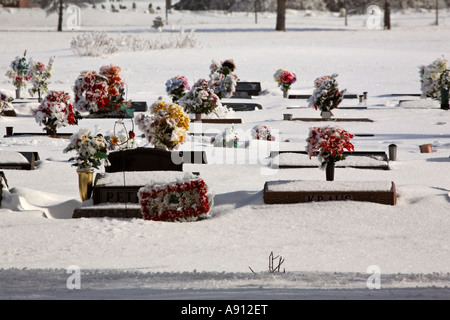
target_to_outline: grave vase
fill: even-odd
[[[22,92],[21,88],[16,88],[16,99],[21,99]]]
[[[440,89],[441,93],[441,109],[448,110],[449,110],[449,88],[442,88]]]
[[[200,113],[195,113],[195,121],[201,121],[202,117],[202,114]]]
[[[91,195],[93,187],[93,176],[94,170],[92,169],[86,169],[84,170],[77,170],[79,186],[79,189],[80,197],[82,201],[83,202],[91,198]]]
[[[335,163],[334,161],[330,161],[329,163],[328,161],[326,168],[325,167],[326,175],[326,181],[334,181]]]
[[[50,126],[52,127],[47,127],[45,128],[46,132],[47,135],[51,137],[56,137],[57,131],[57,130],[56,126]]]
[[[283,98],[288,98],[288,89],[284,89],[283,92]]]
[[[333,115],[331,111],[323,110],[325,111],[321,111],[321,117],[325,120],[329,120]]]

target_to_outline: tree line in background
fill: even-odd
[[[217,10],[232,11],[277,12],[277,17],[275,30],[280,31],[285,31],[285,20],[286,9],[305,10],[316,10],[337,12],[345,8],[346,14],[351,13],[364,14],[369,5],[376,5],[384,9],[384,21],[385,29],[390,29],[390,10],[406,9],[410,8],[427,9],[450,8],[450,0],[180,0],[174,4],[175,0],[166,0],[166,16],[169,9],[182,10]],[[64,9],[65,11],[69,5],[76,5],[80,7],[84,7],[88,4],[92,4],[104,2],[104,0],[41,0],[39,5],[49,13],[57,12],[58,16],[58,25],[57,30],[62,31]],[[436,24],[438,24],[438,14],[436,14]]]

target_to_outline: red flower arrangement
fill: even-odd
[[[175,182],[164,186],[160,186],[144,187],[139,190],[138,195],[144,220],[165,221],[172,221],[185,218],[195,218],[208,213],[210,209],[209,200],[207,193],[207,188],[205,182],[201,179],[179,183]]]
[[[96,112],[105,108],[105,107],[110,105],[110,101],[108,93],[108,80],[106,77],[99,74],[95,71],[83,71],[79,76],[75,82],[74,91],[74,106],[80,111],[89,111]]]
[[[344,152],[344,148],[351,152],[354,151],[354,146],[350,141],[354,136],[347,131],[337,126],[327,126],[323,127],[311,127],[307,141],[307,145],[306,150],[311,158],[316,152],[319,152],[319,159],[321,162],[321,168],[325,168],[328,163],[344,160],[346,158],[342,155]]]

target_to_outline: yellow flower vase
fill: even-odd
[[[83,202],[91,198],[91,195],[93,187],[93,176],[94,170],[87,170],[83,171],[77,171],[78,175],[79,187],[79,191],[82,202]]]

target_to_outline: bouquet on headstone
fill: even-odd
[[[330,163],[346,159],[343,155],[344,149],[346,149],[351,152],[354,151],[354,146],[350,141],[354,136],[347,131],[337,126],[326,126],[324,127],[314,127],[310,128],[309,137],[306,139],[307,143],[306,150],[310,158],[318,151],[318,158],[321,163],[320,167],[323,169]]]
[[[98,169],[102,165],[109,165],[107,153],[107,144],[105,139],[102,134],[99,133],[95,135],[92,134],[89,129],[83,128],[71,136],[69,145],[62,151],[65,153],[72,151],[77,151],[77,156],[69,159],[69,161],[75,160],[74,166],[78,167],[78,171],[86,171],[94,169]]]
[[[237,81],[238,77],[234,73],[236,66],[232,59],[229,59],[222,62],[213,61],[210,67],[210,79],[208,83],[209,86],[214,89],[214,91],[219,98],[219,99],[226,98],[230,98],[235,93],[236,89]]]
[[[275,81],[276,81],[283,92],[283,93],[287,93],[290,89],[293,83],[294,84],[297,80],[297,78],[295,73],[288,71],[284,69],[280,69],[275,72],[274,77]]]
[[[12,79],[14,86],[18,89],[26,88],[27,82],[31,79],[28,73],[30,66],[29,62],[27,62],[26,57],[26,50],[22,58],[18,56],[12,61],[10,65],[10,69],[6,72],[6,76]]]
[[[438,58],[427,66],[423,65],[419,67],[420,80],[421,84],[422,97],[427,97],[439,100],[441,96],[441,92],[440,91],[441,87],[446,88],[450,88],[450,67],[447,60],[443,58]]]
[[[184,108],[187,113],[191,113],[208,114],[213,112],[217,108],[221,105],[219,97],[215,94],[214,90],[210,87],[205,79],[199,79],[194,85],[191,90],[186,93],[186,95],[179,100],[179,104],[184,107]]]
[[[36,62],[31,58],[29,63],[30,67],[28,73],[32,87],[29,92],[32,96],[36,93],[38,93],[38,98],[41,99],[41,95],[47,94],[48,90],[49,79],[51,78],[51,70],[52,70],[55,57],[51,57],[47,66],[46,66],[41,62]]]
[[[312,94],[308,101],[310,107],[321,110],[322,112],[326,111],[330,111],[337,107],[343,100],[346,89],[342,90],[339,90],[338,83],[336,79],[338,75],[333,73],[331,76],[325,76],[315,79],[315,89]]]
[[[44,130],[51,131],[67,125],[77,125],[80,118],[81,118],[78,112],[73,108],[69,94],[62,91],[56,91],[50,90],[37,109],[33,110],[33,114],[37,123],[45,126]]]
[[[110,110],[120,110],[124,111],[128,110],[131,106],[131,101],[126,101],[125,92],[125,83],[120,76],[121,68],[117,66],[111,64],[109,65],[104,65],[100,68],[99,73],[102,76],[106,77],[108,89],[107,89],[109,100],[109,106],[108,106]]]
[[[191,176],[189,180],[181,181],[163,185],[151,185],[140,188],[138,194],[139,202],[141,206],[141,211],[145,220],[166,221],[195,221],[208,216],[212,203],[212,197],[204,180]]]
[[[274,141],[275,141],[275,136],[272,135],[271,130],[268,126],[264,125],[258,125],[254,127],[253,127],[251,131],[251,132],[253,139],[261,140]]]
[[[184,143],[187,136],[187,131],[189,128],[189,116],[183,111],[182,107],[176,104],[168,104],[165,102],[160,100],[151,105],[151,115],[146,115],[141,113],[136,116],[135,121],[138,127],[144,134],[148,141],[157,148],[172,150],[178,148],[180,144]]]
[[[190,85],[189,87],[188,81],[186,77],[177,75],[177,76],[173,77],[166,82],[166,91],[168,95],[172,98],[172,103],[177,103],[186,93],[186,92],[190,90]]]
[[[77,110],[95,112],[106,109],[110,104],[108,90],[108,80],[106,77],[99,74],[95,71],[82,71],[75,82],[74,89],[74,105]]]

